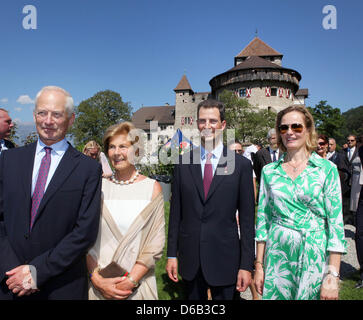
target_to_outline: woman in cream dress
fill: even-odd
[[[156,260],[162,256],[165,239],[164,203],[160,184],[156,181],[140,175],[133,164],[134,156],[137,151],[133,144],[138,140],[131,141],[129,133],[135,128],[131,123],[125,122],[111,127],[106,131],[104,139],[104,149],[116,173],[109,179],[102,179],[102,210],[98,236],[95,245],[90,249],[87,259],[87,265],[90,275],[89,299],[93,300],[104,299],[120,299],[141,300],[158,299],[156,282],[154,269]],[[112,262],[115,262],[128,273],[112,278],[104,278],[98,273]]]

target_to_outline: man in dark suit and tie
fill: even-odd
[[[12,149],[2,153],[0,159],[0,299],[83,299],[87,299],[88,285],[87,280],[86,257],[87,251],[97,237],[100,211],[101,178],[102,170],[100,164],[77,151],[66,141],[65,136],[75,117],[72,97],[64,90],[58,87],[45,87],[37,95],[35,104],[34,117],[39,138],[37,142],[23,147]]]
[[[198,128],[201,134],[201,147],[180,157],[179,164],[175,164],[168,234],[168,260],[166,269],[170,279],[177,282],[179,273],[187,285],[188,298],[192,300],[207,300],[207,287],[210,287],[213,300],[232,299],[236,289],[240,292],[245,291],[250,284],[254,258],[254,195],[252,179],[252,166],[249,160],[236,154],[222,145],[223,131],[227,125],[224,119],[224,105],[216,100],[204,100],[198,106]],[[239,239],[236,217],[236,210],[239,214],[240,234]]]
[[[355,135],[351,134],[347,137],[348,148],[345,151],[345,155],[343,159],[344,166],[347,168],[348,174],[347,181],[346,179],[347,191],[343,195],[343,206],[344,222],[348,224],[354,224],[354,216],[352,211],[350,211],[351,193],[351,188],[352,168],[352,163],[357,156],[358,158],[358,151],[356,146],[357,144],[357,139]]]
[[[0,108],[0,155],[3,150],[7,150],[15,147],[13,143],[9,140],[8,139],[11,133],[11,129],[12,129],[14,125],[11,118],[8,113],[8,111],[2,108]]]
[[[267,164],[275,161],[279,159],[281,155],[281,154],[278,148],[277,143],[276,130],[271,128],[268,132],[267,137],[269,143],[269,147],[265,148],[263,148],[256,153],[254,158],[253,167],[254,171],[256,175],[256,180],[260,183],[262,168]]]

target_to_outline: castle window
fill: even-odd
[[[185,124],[189,125],[192,125],[193,123],[193,117],[182,117],[181,120],[181,124],[183,125],[187,125]]]
[[[277,88],[271,88],[271,96],[277,96],[277,90],[278,92]]]
[[[242,97],[246,97],[246,88],[242,88],[244,89],[240,89],[239,92],[239,96]]]

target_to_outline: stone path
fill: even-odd
[[[347,244],[347,254],[343,255],[342,257],[340,273],[343,280],[352,273],[353,273],[359,269],[359,264],[357,260],[356,254],[356,250],[354,238],[355,232],[355,227],[351,225],[345,225],[345,233]],[[245,293],[241,293],[241,298],[245,300],[252,300],[252,297],[250,289],[247,289]]]

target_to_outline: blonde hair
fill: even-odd
[[[97,148],[98,150],[97,159],[99,156],[101,151],[101,147],[96,141],[92,140],[88,142],[87,142],[84,147],[82,153],[85,154],[87,153],[85,152],[89,149]]]
[[[103,138],[104,152],[108,157],[109,144],[110,142],[115,136],[123,134],[129,135],[131,131],[136,129],[136,127],[130,122],[123,122],[116,124],[109,127],[106,131]],[[132,145],[138,142],[140,137],[136,136],[134,140],[130,136],[131,140],[130,139],[131,145]]]
[[[280,111],[277,115],[275,129],[276,129],[277,141],[278,147],[284,152],[288,151],[283,144],[279,128],[280,124],[281,126],[281,121],[284,115],[291,112],[300,112],[304,117],[304,124],[308,132],[308,135],[306,141],[305,147],[309,153],[314,152],[317,147],[317,135],[316,131],[313,117],[306,107],[301,105],[292,105]]]

